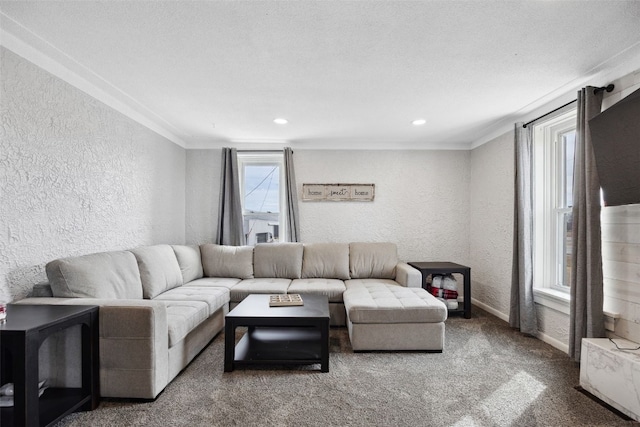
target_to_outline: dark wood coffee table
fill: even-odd
[[[256,365],[296,365],[321,364],[321,372],[329,372],[329,310],[327,297],[318,295],[302,295],[304,306],[269,307],[269,295],[251,294],[225,316],[225,355],[224,372],[232,372],[236,367]],[[236,345],[235,341],[235,329],[242,326],[248,327],[247,332]]]

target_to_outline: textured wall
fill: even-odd
[[[511,131],[473,150],[471,156],[470,250],[472,273],[472,297],[505,320],[509,319],[512,265],[514,182],[514,133]],[[544,305],[537,305],[538,327],[543,339],[560,347],[568,343],[569,317],[565,314]]]
[[[473,298],[502,314],[502,318],[508,318],[510,301],[512,254],[513,224],[514,136],[513,132],[509,132],[471,151],[470,216],[470,250],[472,278],[472,292]]]
[[[469,151],[347,151],[295,150],[294,157],[297,183],[300,190],[303,183],[375,183],[375,201],[368,202],[300,202],[301,235],[304,242],[390,241],[397,243],[401,259],[408,261],[448,260],[464,264],[468,262],[469,168]]]
[[[186,241],[190,244],[212,243],[215,239],[217,230],[218,210],[220,183],[221,150],[187,150],[186,184]]]
[[[12,300],[24,297],[35,283],[46,280],[44,264],[55,258],[157,243],[183,243],[185,236],[185,150],[107,107],[103,104],[0,46],[1,61],[0,112],[0,180],[1,184],[0,223],[0,298]]]
[[[547,342],[568,353],[570,321],[569,315],[549,307],[540,304],[536,304],[536,310],[538,322],[538,331],[545,335],[541,338]]]
[[[302,240],[307,242],[393,241],[397,243],[400,257],[405,260],[449,260],[461,263],[468,263],[468,221],[469,151],[376,151],[298,150],[293,153],[299,194],[303,183],[374,183],[376,187],[375,202],[299,202]],[[210,241],[214,238],[220,180],[219,172],[220,150],[199,150],[187,153],[187,242],[194,243]],[[211,194],[211,199],[204,198],[201,194]]]

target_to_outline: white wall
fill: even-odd
[[[469,261],[468,251],[469,215],[469,151],[407,151],[295,150],[294,159],[299,195],[303,183],[375,183],[375,201],[368,202],[299,202],[302,241],[309,242],[390,241],[397,243],[400,258],[406,261],[450,261],[465,264]]]
[[[515,175],[514,160],[514,132],[510,131],[471,151],[470,212],[470,249],[472,280],[472,302],[505,321],[509,321],[512,265],[514,184]],[[567,314],[543,305],[536,304],[538,322],[539,338],[565,351],[568,341],[569,318]]]
[[[44,263],[56,258],[158,243],[183,243],[185,236],[185,150],[158,135],[0,46],[1,81],[0,92],[0,200],[0,299],[11,300],[24,297],[34,284],[45,280]]]
[[[186,173],[186,241],[190,244],[212,243],[216,239],[218,215],[218,206],[219,198],[222,154],[220,149],[214,150],[187,150],[186,160],[187,164]]]
[[[295,149],[294,162],[299,196],[303,183],[375,183],[376,193],[374,202],[299,202],[302,242],[390,241],[397,243],[400,258],[408,261],[431,260],[447,260],[464,264],[468,262],[469,204],[469,151],[413,151],[307,150]],[[187,154],[187,242],[192,243],[210,242],[214,238],[220,180],[219,172],[220,150],[196,150]],[[211,194],[213,203],[204,199],[203,194]]]
[[[514,186],[514,131],[505,134],[471,151],[470,210],[470,248],[472,287],[472,298],[475,303],[508,322],[510,298],[512,258]]]

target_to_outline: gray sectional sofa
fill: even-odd
[[[224,315],[248,295],[254,293],[281,294],[290,293],[327,295],[329,301],[332,326],[348,326],[353,350],[413,350],[442,351],[444,343],[444,324],[447,314],[445,305],[422,289],[420,273],[405,263],[398,261],[396,244],[391,243],[276,243],[244,248],[206,244],[198,246],[176,245],[154,245],[123,251],[106,252],[55,260],[45,266],[49,283],[35,287],[32,296],[18,302],[24,304],[55,304],[98,305],[100,325],[100,389],[102,397],[155,398],[165,387],[224,327]]]

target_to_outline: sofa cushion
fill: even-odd
[[[349,245],[346,243],[310,243],[304,245],[302,269],[301,278],[316,278],[339,279],[345,280],[350,278],[349,273]]]
[[[49,262],[46,266],[46,273],[51,286],[52,292],[55,297],[80,297],[114,299],[142,299],[143,293],[139,270],[135,257],[130,251],[113,251],[59,259]]]
[[[344,281],[346,289],[350,289],[358,287],[373,287],[379,285],[385,285],[402,286],[394,280],[388,279],[352,279]]]
[[[263,243],[255,246],[254,251],[254,276],[257,278],[277,278],[296,279],[301,277],[303,250],[303,243]]]
[[[370,324],[381,323],[434,323],[446,321],[448,311],[445,304],[438,300],[422,288],[408,288],[398,285],[390,285],[379,283],[370,282],[355,286],[349,286],[343,295],[345,309],[351,323],[366,323]]]
[[[143,290],[143,294],[144,298],[151,299],[168,290],[183,285],[183,280],[181,271],[173,249],[168,245],[155,245],[139,247],[131,250],[137,259]]]
[[[201,258],[200,249],[198,245],[171,245],[179,265],[183,279],[183,283],[185,284],[189,282],[203,277],[204,276]]]
[[[182,286],[167,291],[156,297],[155,300],[166,301],[199,301],[207,303],[209,307],[209,316],[212,315],[230,301],[229,288],[203,287],[188,287]]]
[[[230,299],[233,304],[241,301],[250,294],[285,294],[291,282],[291,279],[267,278],[256,278],[244,280],[230,289]]]
[[[168,300],[160,301],[165,304],[167,315],[168,337],[168,344],[170,348],[181,341],[194,329],[209,317],[209,306],[207,303],[200,301]]]
[[[312,278],[308,279],[294,279],[288,287],[287,294],[301,294],[324,295],[328,297],[329,302],[342,302],[342,295],[346,288],[343,280],[335,279]]]
[[[233,278],[204,277],[190,282],[182,286],[186,288],[191,287],[222,287],[230,289],[236,285],[241,282],[241,279]]]
[[[247,246],[230,246],[210,244],[205,244],[200,246],[204,275],[208,277],[223,277],[245,279],[249,279],[254,277],[253,259],[253,247]]]
[[[350,267],[350,277],[354,279],[367,278],[394,279],[396,274],[395,268],[398,262],[397,251],[397,246],[393,243],[352,243],[349,245],[350,253],[349,259]]]

